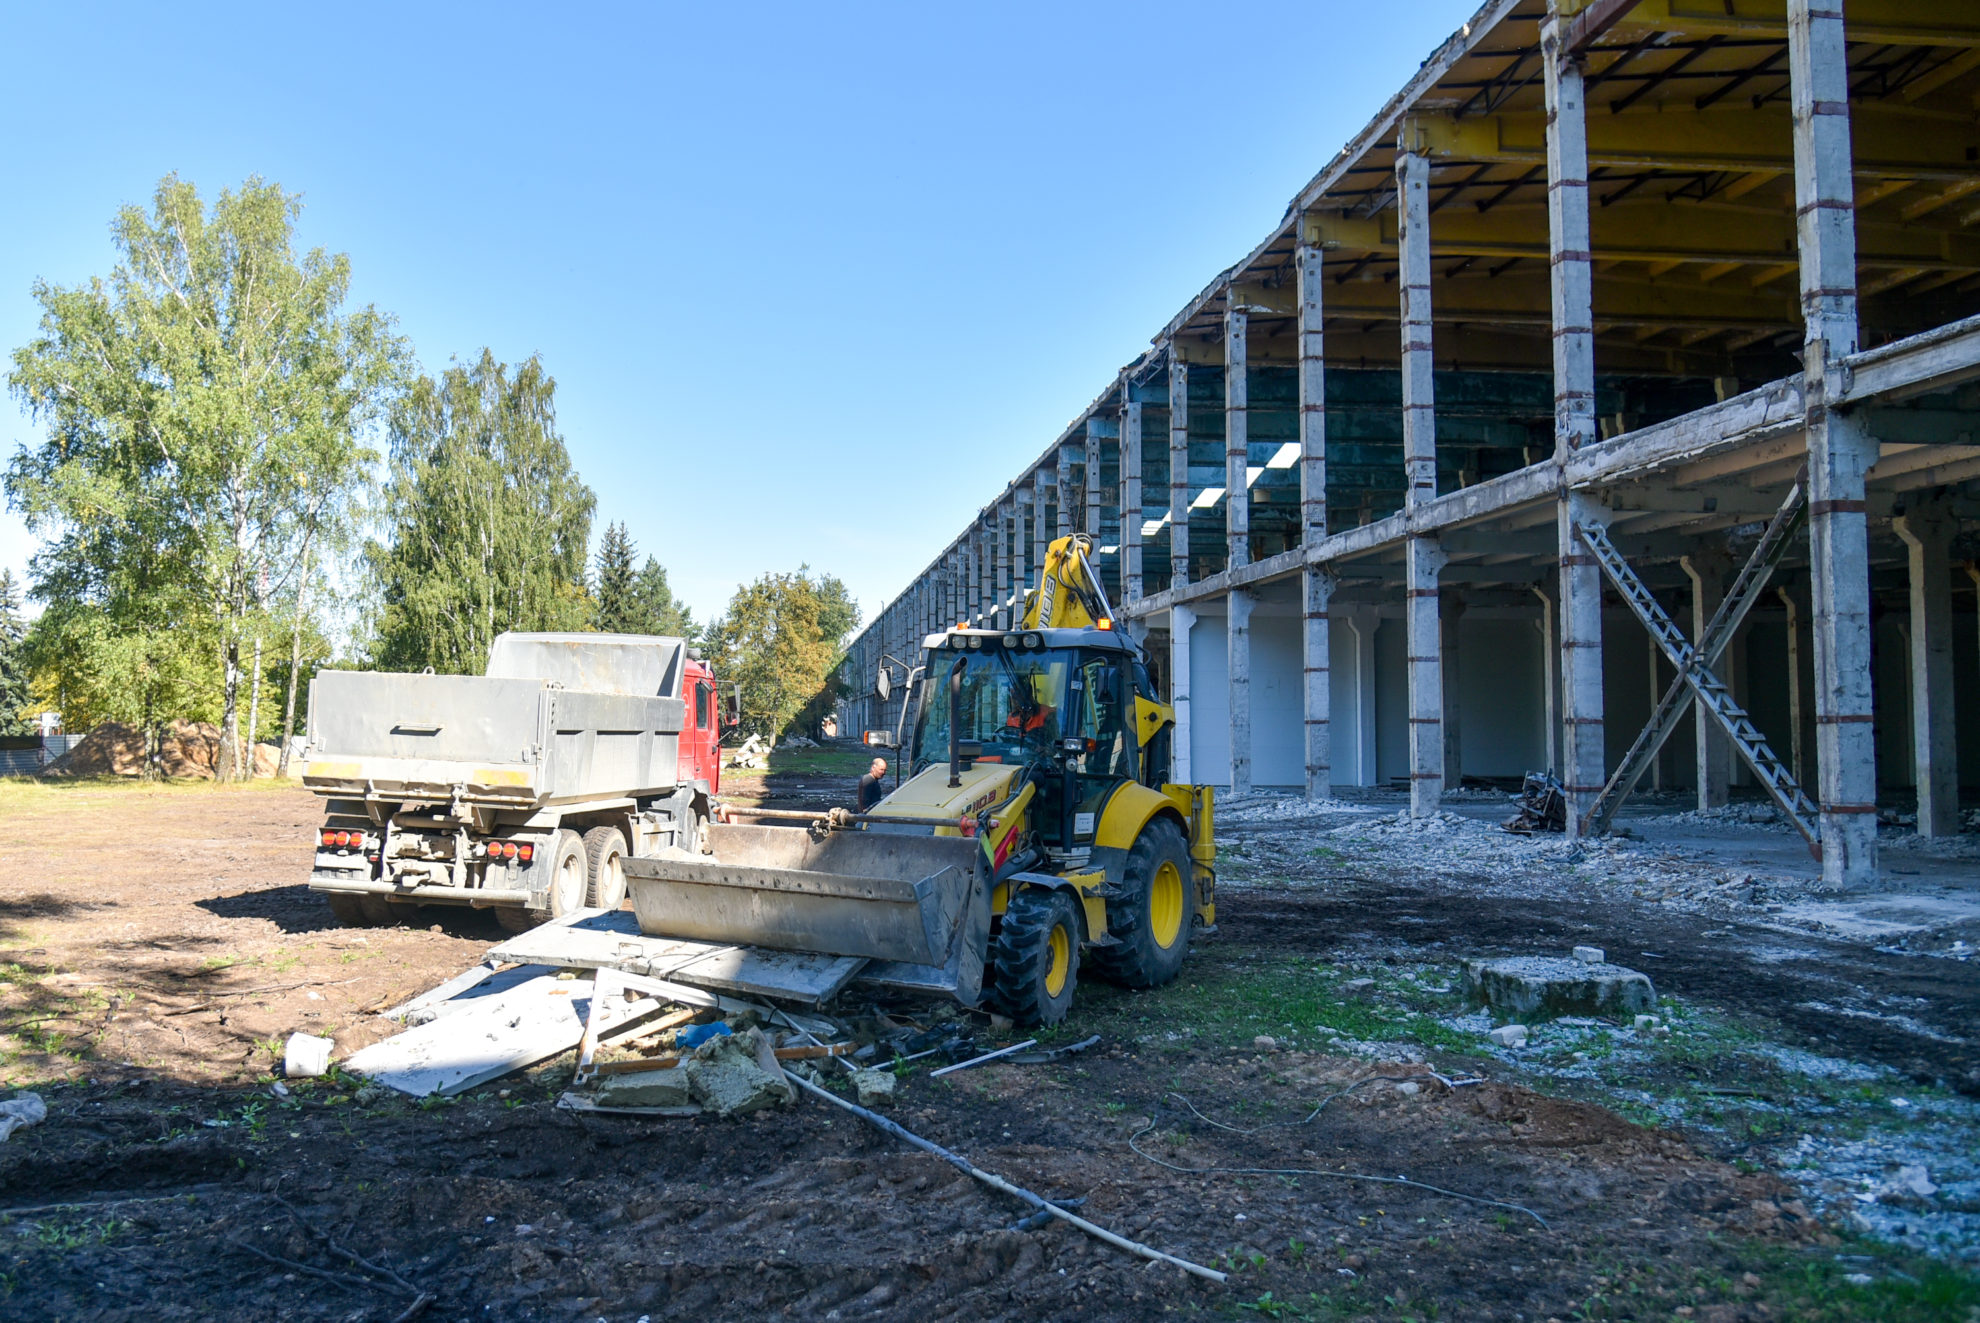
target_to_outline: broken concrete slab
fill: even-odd
[[[1529,1032],[1527,1026],[1520,1024],[1511,1024],[1494,1028],[1487,1033],[1491,1041],[1500,1046],[1511,1048],[1523,1047],[1528,1040]]]
[[[540,975],[489,997],[470,995],[445,1003],[450,1012],[361,1050],[344,1061],[344,1069],[414,1097],[458,1094],[576,1047],[584,1031],[594,984],[589,980]],[[603,1030],[628,1021],[634,1008],[617,1009]]]
[[[1572,951],[1572,957],[1579,962],[1586,964],[1599,964],[1606,963],[1606,954],[1604,948],[1584,945],[1576,945]]]
[[[1654,1011],[1657,997],[1650,979],[1640,972],[1609,963],[1586,963],[1569,957],[1512,957],[1501,959],[1469,959],[1464,964],[1465,992],[1472,1000],[1520,1020],[1546,1020],[1571,1015],[1626,1017]]]
[[[681,1107],[693,1105],[689,1072],[682,1065],[652,1070],[612,1075],[605,1078],[594,1095],[595,1102],[602,1107]]]
[[[862,1069],[851,1074],[857,1101],[861,1106],[870,1108],[884,1106],[892,1101],[897,1087],[897,1078],[891,1071],[882,1069]]]
[[[682,1069],[688,1074],[692,1098],[706,1110],[723,1117],[744,1115],[769,1107],[785,1105],[795,1100],[796,1091],[776,1062],[769,1042],[754,1028],[708,1041],[683,1062]]]
[[[284,1075],[289,1078],[308,1078],[321,1076],[327,1072],[334,1043],[331,1038],[295,1032],[288,1038],[284,1051]]]

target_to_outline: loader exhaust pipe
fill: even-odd
[[[960,749],[961,678],[966,662],[966,657],[958,657],[948,675],[949,718],[949,788],[960,787],[961,754]]]

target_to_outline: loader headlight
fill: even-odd
[[[967,647],[973,650],[980,650],[984,644],[981,636],[972,635],[967,639]]]
[[[1035,648],[1041,645],[1041,638],[1039,634],[1035,633],[1028,633],[1023,636],[1023,643],[1025,647]]]
[[[1014,649],[1018,647],[1020,642],[1019,636],[1012,634],[1003,636],[1003,646],[1008,649]]]

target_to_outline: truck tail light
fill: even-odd
[[[518,858],[519,850],[517,844],[512,841],[500,843],[498,848],[504,860],[512,860]]]
[[[533,845],[526,843],[514,847],[516,856],[521,862],[530,862],[533,857]]]
[[[322,846],[326,848],[333,848],[336,844],[336,833],[328,829],[323,829],[320,834],[320,841]]]

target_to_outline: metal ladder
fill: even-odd
[[[1806,512],[1805,482],[1797,481],[1744,565],[1733,587],[1707,626],[1698,648],[1693,647],[1617,550],[1601,525],[1577,524],[1575,530],[1629,606],[1643,623],[1678,673],[1653,716],[1602,791],[1583,824],[1586,835],[1601,834],[1683,716],[1694,697],[1719,724],[1772,799],[1813,848],[1820,848],[1818,809],[1712,669],[1770,577]]]

